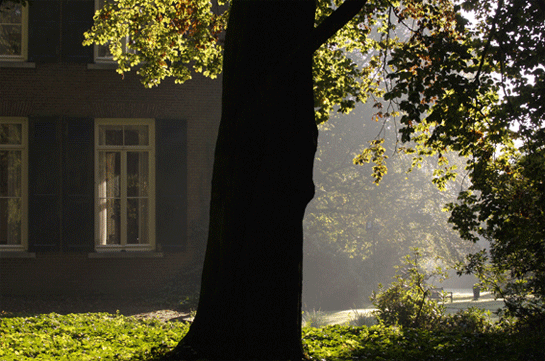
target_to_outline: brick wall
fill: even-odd
[[[11,296],[37,295],[41,296],[52,295],[74,296],[91,295],[128,296],[151,294],[162,289],[171,282],[175,280],[182,283],[195,280],[184,279],[183,274],[192,263],[193,252],[165,253],[163,257],[151,258],[89,258],[87,253],[38,253],[35,258],[0,258],[0,296]]]

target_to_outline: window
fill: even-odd
[[[28,157],[27,150],[27,123],[26,119],[18,118],[0,118],[0,250],[22,250],[26,248],[27,240],[27,162]]]
[[[154,120],[127,120],[97,119],[95,125],[95,135],[96,149],[95,153],[96,205],[96,250],[152,250],[155,246],[155,172],[154,168],[155,150]]]
[[[25,61],[27,57],[27,38],[28,16],[28,7],[20,4],[16,4],[10,1],[5,1],[0,4],[0,60],[5,61]]]
[[[95,62],[102,63],[109,63],[114,62],[113,56],[110,51],[108,43],[101,45],[95,45],[94,50],[94,54]],[[113,0],[95,0],[95,6],[96,10],[101,9],[106,3],[113,2]],[[127,36],[122,42],[124,52],[128,52],[129,50],[127,46],[128,40]]]

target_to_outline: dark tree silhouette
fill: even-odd
[[[342,9],[346,14],[314,30],[315,0],[279,1],[243,1],[232,1],[225,45],[222,116],[216,148],[212,188],[209,235],[202,279],[200,299],[197,314],[189,332],[174,352],[181,358],[298,360],[302,358],[301,331],[302,258],[303,250],[302,222],[306,206],[315,194],[312,173],[317,135],[313,104],[312,54],[315,48],[359,10],[364,2],[348,1],[352,11]]]

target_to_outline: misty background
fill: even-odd
[[[388,285],[395,273],[394,266],[399,265],[402,257],[410,253],[412,247],[419,247],[428,257],[426,267],[436,267],[435,257],[441,257],[444,261],[443,267],[452,267],[468,253],[476,249],[477,245],[460,239],[458,235],[447,222],[449,214],[443,211],[445,204],[456,201],[457,193],[468,186],[464,168],[464,160],[448,153],[449,162],[458,166],[458,175],[455,181],[448,184],[446,191],[440,191],[432,182],[433,172],[437,165],[437,156],[425,158],[421,166],[408,173],[413,157],[396,152],[397,147],[406,145],[396,144],[397,130],[394,125],[387,125],[371,120],[373,110],[370,105],[359,105],[351,114],[334,114],[328,122],[319,125],[319,141],[314,167],[315,197],[307,207],[304,223],[304,238],[303,309],[337,310],[354,308],[368,303],[372,291],[378,289],[378,284]],[[372,139],[385,137],[388,172],[378,186],[373,183],[372,164],[354,165],[353,160]],[[449,279],[439,286],[447,288],[471,288],[477,280],[471,276],[459,277],[451,270]]]

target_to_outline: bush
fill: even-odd
[[[466,310],[461,310],[454,314],[449,314],[443,315],[433,328],[435,331],[451,331],[471,333],[482,333],[494,329],[493,324],[490,320],[490,311],[481,309],[476,307],[471,307]]]
[[[433,276],[438,275],[444,276],[444,271],[437,269],[428,275],[418,267],[423,255],[417,249],[413,249],[413,255],[407,255],[404,259],[403,267],[398,267],[394,280],[387,290],[379,283],[379,293],[373,292],[371,299],[376,308],[375,315],[379,322],[387,326],[393,326],[397,325],[405,327],[416,328],[431,328],[441,317],[444,313],[445,307],[435,300],[430,299],[431,291],[433,287],[426,284],[426,280]]]

